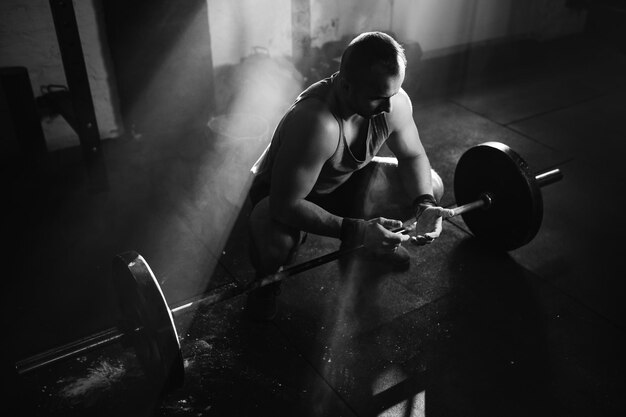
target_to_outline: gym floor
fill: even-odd
[[[534,172],[559,167],[565,179],[543,189],[544,217],[540,232],[528,245],[508,253],[491,249],[473,237],[459,217],[445,222],[442,237],[426,247],[407,246],[413,258],[409,271],[399,272],[362,265],[343,273],[334,261],[284,281],[277,318],[269,324],[250,323],[242,315],[244,297],[186,311],[176,317],[186,370],[185,386],[159,397],[159,382],[146,378],[131,348],[115,344],[10,381],[16,392],[8,404],[27,415],[324,416],[516,416],[520,415],[614,416],[626,412],[624,282],[621,238],[626,227],[618,208],[625,206],[620,186],[626,178],[619,161],[626,150],[626,56],[606,44],[580,35],[570,38],[519,45],[494,59],[478,50],[462,57],[451,72],[439,71],[438,62],[423,63],[422,82],[409,91],[415,105],[415,118],[432,164],[447,185],[443,205],[454,205],[452,180],[457,160],[469,147],[487,141],[503,141],[525,158]],[[44,162],[3,174],[9,197],[3,221],[11,244],[3,284],[3,326],[5,330],[5,362],[11,362],[116,324],[117,307],[110,281],[110,264],[114,254],[135,249],[147,259],[171,304],[180,303],[204,290],[249,281],[254,275],[247,256],[246,205],[239,210],[226,237],[214,231],[218,183],[224,176],[223,165],[205,163],[207,132],[173,132],[130,140],[104,141],[108,190],[93,191],[76,150],[54,151]],[[296,259],[300,262],[337,249],[338,241],[311,235]],[[221,238],[226,243],[223,253],[210,253]]]

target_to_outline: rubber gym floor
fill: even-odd
[[[362,267],[343,274],[334,261],[284,281],[276,320],[265,324],[250,323],[242,315],[244,297],[186,311],[176,317],[186,371],[184,387],[160,395],[160,382],[147,378],[130,346],[112,345],[18,378],[11,374],[5,409],[26,415],[231,416],[621,416],[626,409],[624,284],[622,239],[625,228],[622,158],[626,150],[626,56],[611,45],[581,35],[552,41],[521,43],[494,57],[477,49],[455,60],[423,62],[420,84],[409,89],[420,134],[434,168],[442,175],[446,188],[443,205],[454,206],[452,179],[457,158],[471,146],[488,141],[504,142],[525,158],[534,172],[559,167],[564,179],[543,189],[544,219],[538,235],[524,247],[508,252],[494,250],[473,237],[459,217],[445,222],[443,234],[432,246],[407,246],[413,258],[408,272]],[[92,191],[77,150],[54,151],[39,165],[4,171],[5,190],[3,229],[9,243],[3,276],[4,363],[10,368],[14,361],[116,324],[117,306],[110,278],[113,255],[135,249],[146,258],[172,305],[207,289],[249,281],[254,275],[247,256],[246,206],[219,185],[229,175],[217,148],[207,147],[207,132],[169,132],[140,140],[104,140],[108,190]],[[298,262],[338,249],[337,240],[311,236],[298,254]]]

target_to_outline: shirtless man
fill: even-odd
[[[443,185],[439,176],[432,170],[414,122],[411,100],[401,86],[405,76],[406,60],[403,49],[393,38],[381,32],[367,32],[356,37],[343,52],[339,72],[314,84],[304,91],[286,113],[275,131],[270,144],[253,169],[256,175],[250,193],[253,209],[250,216],[251,258],[259,278],[277,271],[280,267],[289,263],[302,239],[308,233],[338,238],[344,247],[363,244],[372,256],[396,266],[409,266],[409,254],[400,244],[409,240],[410,236],[393,232],[392,229],[402,226],[402,221],[379,217],[367,220],[354,217],[356,179],[366,166],[376,164],[376,154],[385,142],[397,160],[397,169],[417,222],[414,241],[429,243],[440,235],[445,210],[437,205],[443,193]],[[246,311],[255,319],[272,319],[276,311],[275,302],[280,282],[259,289],[248,296]]]

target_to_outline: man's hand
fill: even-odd
[[[346,247],[354,247],[363,245],[366,248],[377,252],[392,251],[400,244],[409,240],[411,236],[392,232],[392,229],[402,227],[402,222],[398,220],[387,219],[382,217],[378,217],[370,220],[352,219],[347,218],[343,220],[341,240]]]
[[[393,252],[398,245],[409,240],[410,236],[399,233],[395,233],[390,230],[402,227],[402,222],[398,220],[387,219],[382,217],[379,217],[365,222],[366,226],[364,237],[364,246],[369,249],[379,252],[388,250]]]
[[[431,205],[424,205],[419,207],[416,216],[415,234],[414,241],[417,244],[421,245],[430,243],[439,236],[442,230],[442,219],[450,217],[454,214],[453,210]]]

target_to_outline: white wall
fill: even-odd
[[[48,0],[1,0],[0,5],[0,66],[22,66],[27,67],[35,96],[41,95],[40,87],[52,84],[67,86]],[[107,66],[106,51],[100,38],[99,23],[96,17],[94,2],[99,0],[81,0],[74,3],[89,80],[100,136],[104,138],[118,136],[121,126],[114,95],[111,88],[110,73]],[[42,125],[49,150],[78,145],[78,137],[61,116],[43,120]]]

